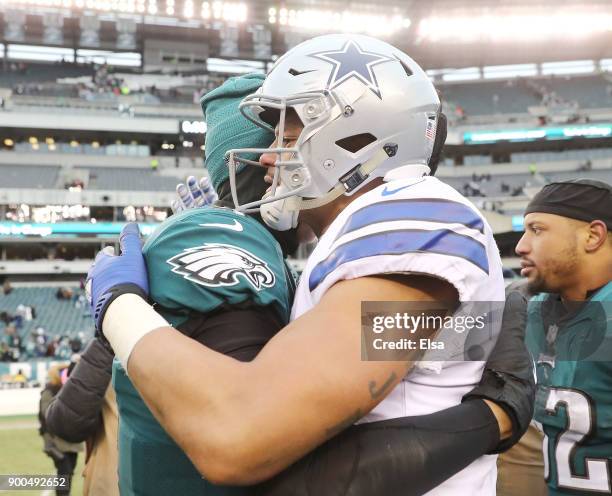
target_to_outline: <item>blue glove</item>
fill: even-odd
[[[114,256],[114,249],[110,246],[98,253],[88,273],[86,283],[86,290],[95,322],[96,330],[99,336],[103,338],[102,329],[102,323],[107,309],[114,299],[123,294],[128,293],[137,294],[146,300],[149,290],[146,265],[142,253],[139,229],[137,223],[129,223],[124,226],[120,235],[120,242],[121,256]]]
[[[171,202],[171,208],[174,214],[178,213],[182,211],[200,207],[212,204],[218,199],[217,195],[209,181],[208,177],[204,176],[198,181],[194,176],[189,176],[185,183],[179,183],[176,188],[177,198]]]

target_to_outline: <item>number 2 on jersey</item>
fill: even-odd
[[[563,488],[610,493],[611,489],[608,467],[608,461],[604,459],[585,458],[585,476],[578,476],[573,472],[575,452],[580,445],[584,444],[593,433],[592,431],[595,425],[595,411],[589,397],[583,392],[575,389],[557,388],[550,388],[550,393],[546,402],[546,412],[551,415],[558,415],[558,409],[561,405],[565,406],[567,421],[566,430],[559,435],[553,448],[559,488]],[[544,444],[545,475],[548,480],[549,475],[548,456],[548,435]]]

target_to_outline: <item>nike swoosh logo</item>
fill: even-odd
[[[292,68],[287,72],[293,76],[298,76],[312,72],[314,72],[317,70],[309,70],[301,71]]]
[[[390,190],[386,185],[382,192],[382,196],[389,196],[394,194],[400,191],[411,187],[422,182],[422,180],[415,183],[405,186]]]
[[[220,224],[216,223],[198,224],[202,227],[213,227],[227,229],[239,232],[242,232],[244,229],[241,223],[234,219],[234,224]]]

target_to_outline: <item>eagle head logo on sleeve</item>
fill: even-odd
[[[208,286],[232,286],[238,284],[241,278],[248,282],[258,291],[265,287],[272,287],[275,282],[275,276],[266,263],[251,253],[241,248],[232,245],[208,243],[197,247],[186,249],[166,261],[173,267],[172,271],[197,284]]]

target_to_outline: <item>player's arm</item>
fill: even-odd
[[[403,280],[380,278],[365,278],[341,282],[328,291],[317,307],[282,330],[264,348],[252,363],[239,363],[204,347],[194,347],[193,342],[169,327],[158,329],[139,339],[129,358],[128,374],[153,413],[205,476],[216,483],[247,484],[272,476],[322,442],[362,417],[384,398],[409,370],[411,362],[369,362],[361,360],[361,302],[365,300],[451,300],[456,297],[452,288],[441,281],[419,277],[408,277]],[[105,319],[103,327],[121,325],[114,319],[121,316],[123,304],[135,309],[130,301],[137,297],[126,295],[117,299]],[[426,337],[429,331],[417,331],[415,338]]]
[[[370,362],[361,360],[361,302],[369,300],[456,301],[456,291],[448,283],[432,278],[406,276],[400,279],[371,277],[340,282],[330,289],[315,308],[280,331],[251,363],[241,363],[201,346],[168,326],[137,293],[146,294],[146,280],[137,231],[128,227],[121,236],[122,257],[99,255],[88,278],[97,325],[103,328],[118,357],[127,367],[128,374],[153,413],[205,476],[213,482],[247,484],[272,476],[325,440],[360,418],[382,400],[407,372],[416,356],[407,354],[405,362]],[[413,338],[426,337],[431,331],[417,330]]]
[[[106,391],[110,382],[113,357],[112,351],[103,345],[97,338],[90,343],[76,366],[70,375],[68,380],[54,398],[46,412],[46,424],[49,432],[70,442],[81,442],[94,435],[102,422],[101,411]]]
[[[488,360],[480,384],[465,396],[461,404],[427,415],[399,418],[351,426],[341,434],[329,440],[273,478],[258,486],[256,492],[257,496],[274,496],[314,494],[364,496],[376,494],[402,494],[406,496],[425,494],[466,467],[482,455],[504,451],[511,447],[522,437],[532,417],[535,388],[531,357],[524,343],[527,300],[525,295],[511,286],[507,291],[500,334]]]

